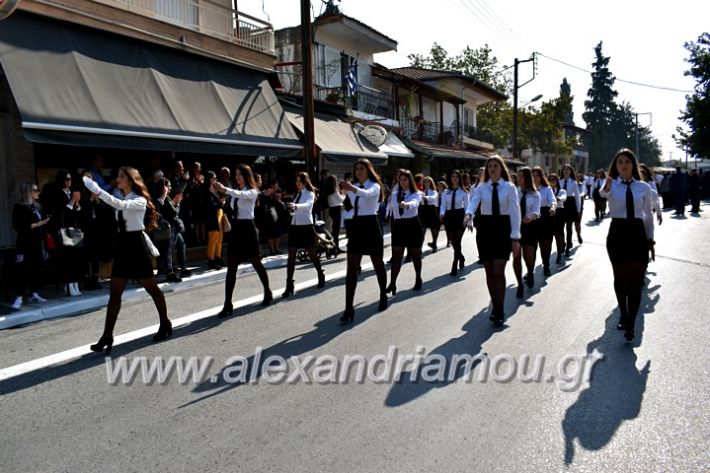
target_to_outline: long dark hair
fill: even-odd
[[[497,162],[502,168],[501,175],[502,178],[507,181],[510,181],[510,173],[505,163],[501,157],[495,156],[487,159],[484,166],[484,170],[481,179],[481,183],[486,182],[490,180],[490,176],[487,168],[489,163],[493,161]]]
[[[402,175],[406,175],[409,182],[409,191],[413,193],[415,193],[419,192],[414,177],[410,171],[406,169],[399,169],[397,172],[397,185],[399,185],[399,178]]]
[[[646,182],[653,182],[653,176],[650,170],[646,164],[641,163],[639,166],[641,178],[641,180],[643,180]],[[643,174],[641,174],[641,171],[643,171]],[[644,173],[646,177],[644,179]]]
[[[258,190],[258,187],[255,180],[253,172],[250,166],[242,163],[237,166],[235,170],[235,183],[236,181],[236,171],[239,171],[242,176],[244,180],[245,184],[248,188]]]
[[[517,182],[524,191],[524,192],[528,192],[532,191],[533,192],[537,190],[534,184],[531,168],[526,166],[519,169],[518,168],[518,172],[523,176],[522,182]]]
[[[318,190],[313,186],[313,185],[307,172],[299,172],[296,176],[296,178],[300,180],[303,184],[306,189],[314,193]]]
[[[461,171],[457,169],[454,170],[450,172],[448,186],[450,189],[454,186],[453,185],[452,179],[454,174],[458,175],[458,188],[463,189],[463,175]]]
[[[323,192],[325,196],[329,196],[336,192],[338,185],[338,181],[336,175],[330,174],[326,179],[324,183],[324,187]]]
[[[382,201],[384,200],[384,186],[380,177],[374,169],[372,164],[369,159],[365,158],[360,158],[354,163],[353,168],[353,176],[356,176],[355,169],[358,165],[362,165],[366,168],[368,175],[368,179],[373,181],[377,183],[380,187],[380,196],[379,200]]]
[[[138,170],[132,167],[126,166],[121,166],[119,171],[124,173],[131,182],[132,191],[138,195],[146,199],[147,203],[146,208],[146,212],[144,218],[144,223],[145,229],[149,232],[157,228],[158,217],[158,213],[152,200],[145,184]]]
[[[55,176],[55,184],[59,190],[63,189],[65,184],[65,179],[67,175],[71,177],[72,177],[72,185],[73,183],[73,175],[69,170],[65,169],[60,169]]]
[[[546,175],[543,169],[539,166],[535,166],[532,170],[532,174],[537,174],[540,180],[542,188],[543,187],[549,187],[550,185]]]
[[[552,188],[552,182],[554,178],[555,183],[555,187],[560,190],[560,186],[558,174],[552,173],[548,176],[548,183]]]
[[[574,179],[575,181],[577,180],[576,175],[576,173],[573,167],[569,164],[565,164],[562,169],[563,172],[565,169],[569,169],[570,171],[570,179]],[[562,174],[563,178],[564,176],[564,171]]]
[[[632,176],[637,180],[641,180],[638,161],[634,153],[630,149],[626,148],[622,148],[615,154],[609,168],[608,173],[613,179],[619,178],[619,172],[617,168],[617,162],[619,157],[623,155],[627,157],[631,160],[632,164]]]

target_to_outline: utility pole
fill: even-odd
[[[301,16],[302,70],[303,106],[304,136],[304,155],[307,171],[313,182],[317,183],[319,178],[318,173],[318,162],[316,158],[316,153],[314,123],[313,75],[312,42],[311,4],[310,0],[301,0]]]
[[[513,119],[512,142],[513,153],[512,154],[514,159],[520,159],[518,147],[518,89],[534,80],[536,73],[533,67],[533,78],[520,85],[518,78],[519,65],[521,64],[534,61],[535,57],[534,53],[529,59],[522,61],[515,57],[514,64],[513,110]]]

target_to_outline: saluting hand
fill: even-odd
[[[213,186],[218,192],[225,192],[226,188],[223,184],[217,181],[217,182],[214,183]]]
[[[605,182],[604,189],[605,192],[609,192],[613,179],[611,175],[608,175],[606,178]]]

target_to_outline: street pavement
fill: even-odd
[[[344,306],[344,258],[324,263],[329,279],[326,289],[316,290],[316,274],[310,265],[300,265],[296,272],[297,294],[287,300],[279,298],[285,283],[285,268],[269,270],[276,304],[260,308],[261,287],[254,273],[239,276],[234,300],[241,303],[232,317],[220,320],[215,317],[224,297],[220,282],[167,295],[175,335],[163,344],[150,342],[158,317],[149,299],[124,303],[118,322],[112,359],[213,357],[214,361],[202,379],[181,384],[175,375],[165,383],[145,383],[139,375],[131,384],[109,384],[104,357],[87,351],[102,333],[104,311],[51,320],[0,332],[0,469],[4,472],[153,471],[391,472],[436,471],[710,471],[710,358],[707,351],[710,277],[709,205],[702,217],[672,218],[669,212],[656,234],[657,258],[650,265],[634,344],[626,344],[615,326],[618,315],[604,243],[609,222],[591,224],[592,206],[587,200],[583,228],[584,242],[561,267],[553,264],[553,275],[545,280],[538,266],[535,288],[517,300],[511,265],[507,269],[506,325],[495,329],[488,319],[489,303],[483,267],[478,266],[473,235],[465,236],[466,267],[456,278],[449,275],[451,248],[424,254],[424,291],[415,293],[412,264],[405,265],[387,311],[377,312],[378,288],[366,257],[357,291],[355,323],[344,329],[337,323]],[[487,360],[543,355],[546,373],[541,382],[479,380],[476,374],[469,383],[462,369],[443,381],[411,380],[411,365],[394,382],[373,380],[342,382],[269,383],[265,371],[254,370],[254,382],[229,382],[224,379],[236,365],[225,366],[230,357],[243,356],[253,363],[258,347],[263,348],[262,360],[273,354],[289,359],[289,375],[308,357],[359,355],[370,361],[394,347],[402,354],[485,356]],[[586,366],[592,376],[575,387],[561,384],[557,364],[569,355],[596,355]]]

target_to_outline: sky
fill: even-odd
[[[589,71],[595,58],[593,47],[602,40],[604,55],[611,58],[609,66],[615,78],[692,92],[694,81],[683,74],[687,68],[685,42],[693,41],[704,31],[710,30],[710,2],[695,0],[676,0],[672,2],[629,0],[562,1],[557,0],[341,0],[340,6],[343,13],[359,20],[399,42],[398,51],[376,55],[375,60],[388,67],[409,66],[408,55],[414,53],[427,54],[433,42],[439,43],[453,56],[467,46],[475,48],[488,44],[503,66],[511,65],[514,58],[525,59],[537,52]],[[684,150],[678,148],[672,136],[682,123],[677,119],[685,105],[685,93],[661,90],[616,81],[617,102],[628,101],[639,114],[639,123],[651,127],[663,149],[663,160],[685,158]],[[545,101],[558,97],[561,80],[566,77],[572,88],[576,124],[583,126],[584,102],[591,83],[590,74],[538,55],[537,77],[520,90],[519,100],[522,105],[540,93]],[[270,21],[278,29],[300,23],[300,0],[237,0],[239,11]],[[520,82],[532,77],[532,67],[521,66]],[[321,12],[322,0],[312,0],[315,14]]]

